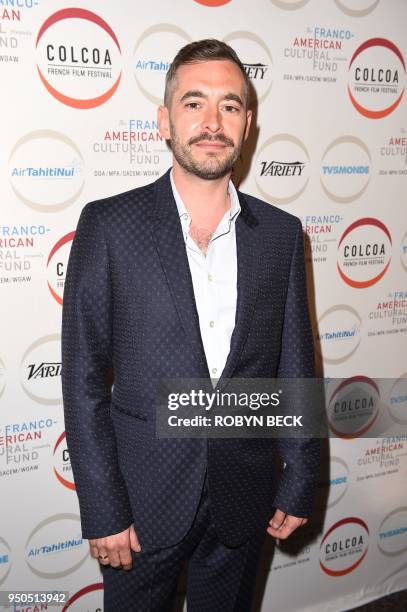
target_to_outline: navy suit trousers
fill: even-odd
[[[104,612],[172,612],[175,603],[177,583],[184,563],[188,559],[187,590],[187,612],[250,612],[258,563],[266,534],[264,529],[254,534],[249,540],[237,547],[231,548],[226,546],[219,540],[212,520],[207,478],[205,478],[201,498],[193,524],[185,537],[174,546],[138,553],[132,552],[134,566],[128,571],[107,566],[102,567],[104,582]]]

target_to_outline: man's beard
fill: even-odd
[[[190,139],[183,145],[179,139],[173,124],[170,122],[171,136],[170,143],[173,154],[179,165],[185,170],[193,174],[202,179],[209,180],[213,180],[221,178],[230,173],[235,163],[239,157],[243,140],[236,146],[234,142],[222,134],[212,135],[207,133],[203,133]],[[230,149],[227,155],[219,160],[216,154],[208,154],[205,160],[199,161],[193,158],[191,146],[201,141],[214,142],[218,141],[223,143]]]

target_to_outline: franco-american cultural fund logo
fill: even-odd
[[[348,94],[353,105],[360,114],[371,119],[379,119],[385,117],[394,111],[399,105],[404,95],[406,70],[404,58],[399,49],[392,41],[382,38],[372,38],[361,44],[354,52],[349,64],[349,73]]]
[[[121,48],[115,33],[107,22],[97,14],[81,8],[67,8],[58,11],[49,16],[42,25],[36,38],[37,62],[37,70],[42,83],[50,94],[61,103],[79,109],[91,109],[104,103],[112,97],[119,85],[121,78]]]
[[[370,217],[357,219],[343,232],[338,244],[338,254],[337,269],[340,276],[345,283],[354,288],[366,288],[378,282],[385,274],[390,264],[391,258],[392,239],[389,230],[380,220]]]

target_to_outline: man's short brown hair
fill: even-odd
[[[172,63],[166,75],[164,99],[164,106],[169,107],[171,103],[172,95],[176,78],[176,72],[181,65],[220,60],[228,60],[237,65],[241,72],[244,79],[245,88],[245,103],[247,109],[249,104],[249,79],[242,63],[233,48],[223,42],[216,39],[204,39],[199,41],[195,41],[185,46],[179,50]]]

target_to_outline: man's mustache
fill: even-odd
[[[236,146],[235,145],[234,141],[227,137],[222,134],[213,135],[205,133],[203,133],[200,135],[189,139],[187,144],[190,146],[198,143],[202,141],[206,141],[208,142],[215,141],[219,141],[228,146],[232,147]]]

